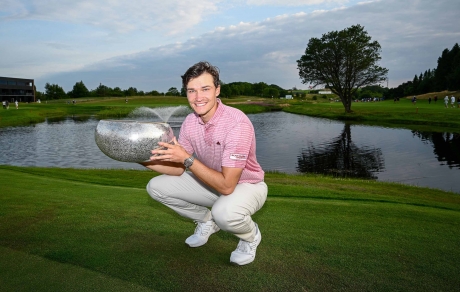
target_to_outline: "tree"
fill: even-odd
[[[63,88],[56,84],[52,84],[46,83],[45,86],[45,94],[48,100],[49,99],[60,99],[68,97],[63,89]]]
[[[176,87],[171,87],[171,89],[170,87],[165,95],[168,96],[179,96],[180,94],[180,93]]]
[[[134,96],[138,95],[138,91],[137,89],[133,87],[129,87],[127,90],[124,90],[124,94],[127,96]]]
[[[113,88],[112,92],[112,96],[119,97],[125,96],[124,92],[120,87],[117,87]]]
[[[324,85],[340,98],[347,113],[351,112],[351,103],[354,92],[360,87],[370,85],[377,84],[385,80],[388,70],[377,65],[377,62],[381,59],[380,55],[381,47],[377,41],[371,41],[371,37],[367,33],[362,25],[354,25],[341,31],[333,31],[322,35],[321,39],[315,38],[310,39],[304,54],[297,60],[300,78],[304,84],[310,83],[315,86],[320,85]]]
[[[79,82],[77,82],[73,87],[72,91],[68,92],[68,95],[73,98],[89,97],[89,91],[82,81]]]
[[[442,53],[441,57],[438,58],[438,65],[435,72],[435,82],[437,90],[456,90],[460,89],[460,47],[457,42],[450,51],[446,48]]]
[[[95,92],[96,96],[102,97],[111,96],[112,89],[111,88],[106,86],[101,83],[100,84],[96,89]]]

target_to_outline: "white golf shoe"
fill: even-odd
[[[196,226],[194,234],[187,238],[185,242],[185,243],[191,247],[198,247],[203,245],[207,242],[209,237],[214,233],[218,232],[220,229],[215,223],[212,219],[208,221],[203,223],[199,222],[196,222],[197,226]]]
[[[260,243],[262,237],[259,229],[256,223],[256,233],[254,241],[250,242],[240,239],[239,243],[235,251],[231,252],[230,262],[239,265],[245,265],[250,263],[254,261],[256,255],[256,251],[257,247]]]

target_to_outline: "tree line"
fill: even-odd
[[[425,93],[449,90],[449,91],[460,90],[460,48],[457,42],[450,51],[449,49],[445,48],[437,61],[437,67],[433,69],[429,69],[419,75],[415,75],[412,81],[405,82],[395,88],[389,89],[389,97],[398,97],[423,94]]]
[[[74,98],[91,97],[118,97],[139,96],[150,95],[154,96],[165,95],[178,95],[178,91],[174,88],[170,88],[167,93],[161,93],[155,90],[149,92],[145,92],[141,90],[137,90],[134,86],[124,90],[119,87],[112,88],[105,85],[101,84],[95,89],[89,90],[81,80],[80,82],[76,82],[71,91],[65,92],[63,88],[57,84],[45,83],[45,92],[36,91],[36,98],[45,100]]]
[[[134,87],[130,87],[124,90],[119,87],[112,88],[105,85],[101,84],[95,89],[89,90],[82,81],[76,82],[71,91],[65,92],[63,88],[57,84],[45,83],[45,92],[36,91],[36,98],[45,100],[62,99],[73,99],[85,97],[119,97],[142,96],[186,96],[186,92],[183,87],[180,91],[175,87],[169,88],[167,92],[161,92],[154,90],[146,92],[138,90]],[[221,96],[226,98],[237,96],[254,96],[278,98],[286,95],[288,91],[274,84],[269,85],[263,82],[254,83],[244,82],[234,82],[226,84],[221,81]]]

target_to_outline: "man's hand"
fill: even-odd
[[[238,182],[244,168],[234,168],[222,167],[222,172],[219,172],[206,166],[196,158],[194,162],[189,169],[195,176],[207,185],[224,195],[228,195],[233,192]],[[182,168],[180,174],[177,169],[173,173],[170,167],[167,172],[165,171],[161,171],[162,173],[180,175],[185,168],[183,161],[191,156],[177,141],[174,136],[173,144],[160,142],[158,143],[160,147],[151,151],[152,155],[150,158],[150,163],[168,165],[176,165],[177,168]],[[148,168],[155,170],[152,166]]]
[[[170,162],[179,163],[183,165],[185,159],[189,158],[192,154],[187,153],[185,149],[178,143],[175,136],[172,143],[159,142],[158,144],[160,147],[151,151],[152,155],[150,158],[151,161],[157,161]]]

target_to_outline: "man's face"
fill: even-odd
[[[189,81],[186,88],[188,101],[193,110],[198,114],[205,123],[211,119],[215,112],[217,108],[217,98],[220,93],[220,85],[216,88],[214,85],[213,78],[211,74],[205,72],[201,75]]]

